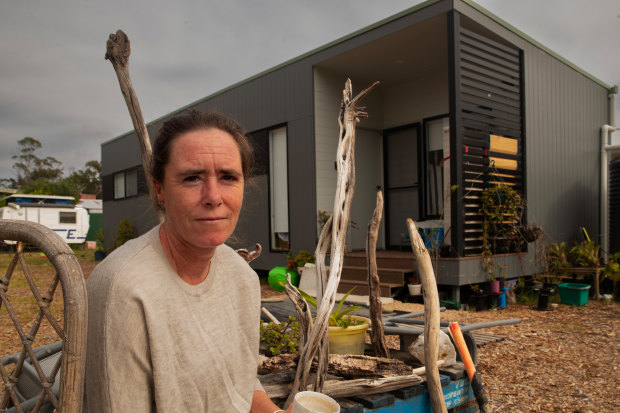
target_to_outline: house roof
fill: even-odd
[[[365,27],[351,33],[291,59],[217,91],[198,100],[190,103],[178,109],[149,122],[149,124],[156,123],[171,116],[228,91],[250,82],[255,79],[263,76],[334,46],[403,17],[435,4],[440,3],[447,0],[428,0],[419,4]],[[585,71],[546,47],[510,24],[476,3],[472,0],[453,0],[469,6],[491,19],[506,29],[547,53],[606,89],[617,92],[617,86],[611,86]],[[124,137],[135,131],[131,130],[125,133],[107,141],[101,145],[107,144]]]
[[[103,208],[102,200],[100,199],[82,199],[76,204],[88,210],[102,210]]]

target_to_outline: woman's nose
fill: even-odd
[[[205,184],[203,188],[203,203],[206,205],[217,206],[222,203],[222,198],[220,189],[216,179],[208,179]]]

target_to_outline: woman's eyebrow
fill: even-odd
[[[240,176],[242,175],[241,172],[238,171],[234,169],[230,169],[224,168],[220,170],[220,173],[228,175]]]
[[[203,169],[186,169],[188,170],[179,171],[177,174],[177,176],[181,176],[198,175],[205,173],[205,170]]]

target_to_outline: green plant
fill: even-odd
[[[547,246],[546,251],[546,269],[548,273],[556,274],[559,270],[563,268],[568,268],[572,266],[569,259],[569,252],[565,242],[557,243],[557,242]]]
[[[499,252],[520,251],[526,243],[520,232],[524,203],[520,194],[511,186],[504,184],[499,184],[483,190],[481,195],[482,233],[482,263],[483,269],[488,275],[489,280],[493,281],[502,276],[505,267],[494,263],[491,258],[493,254]]]
[[[569,260],[574,267],[599,267],[601,264],[599,253],[600,253],[600,246],[591,240],[585,228],[581,228],[586,239],[580,243],[576,243],[569,251]]]
[[[362,308],[361,306],[350,306],[344,309],[342,307],[347,298],[355,288],[355,286],[344,295],[340,301],[337,307],[330,316],[329,323],[330,326],[336,326],[344,328],[351,326],[363,324],[363,321],[353,319],[347,314]],[[318,308],[317,305],[316,299],[297,287],[297,289],[305,300],[315,308]]]
[[[609,255],[607,264],[603,271],[604,276],[614,281],[620,281],[620,251],[614,253]]]
[[[300,250],[296,256],[293,250],[289,250],[287,257],[287,267],[292,270],[296,271],[298,267],[303,267],[307,263],[315,263],[315,256],[311,253],[304,250]]]
[[[98,232],[97,231],[96,244],[96,251],[104,251],[104,233],[103,228],[100,228]]]
[[[138,235],[136,227],[127,219],[124,219],[120,221],[116,239],[116,247],[120,246],[131,239],[137,238]]]
[[[275,356],[281,354],[297,354],[299,343],[299,322],[297,322],[295,317],[291,315],[286,322],[284,322],[277,324],[273,322],[266,323],[260,322],[260,340],[265,343],[265,351],[268,356]]]

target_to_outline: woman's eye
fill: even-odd
[[[223,178],[224,180],[233,182],[238,180],[237,176],[233,175],[224,175]]]

